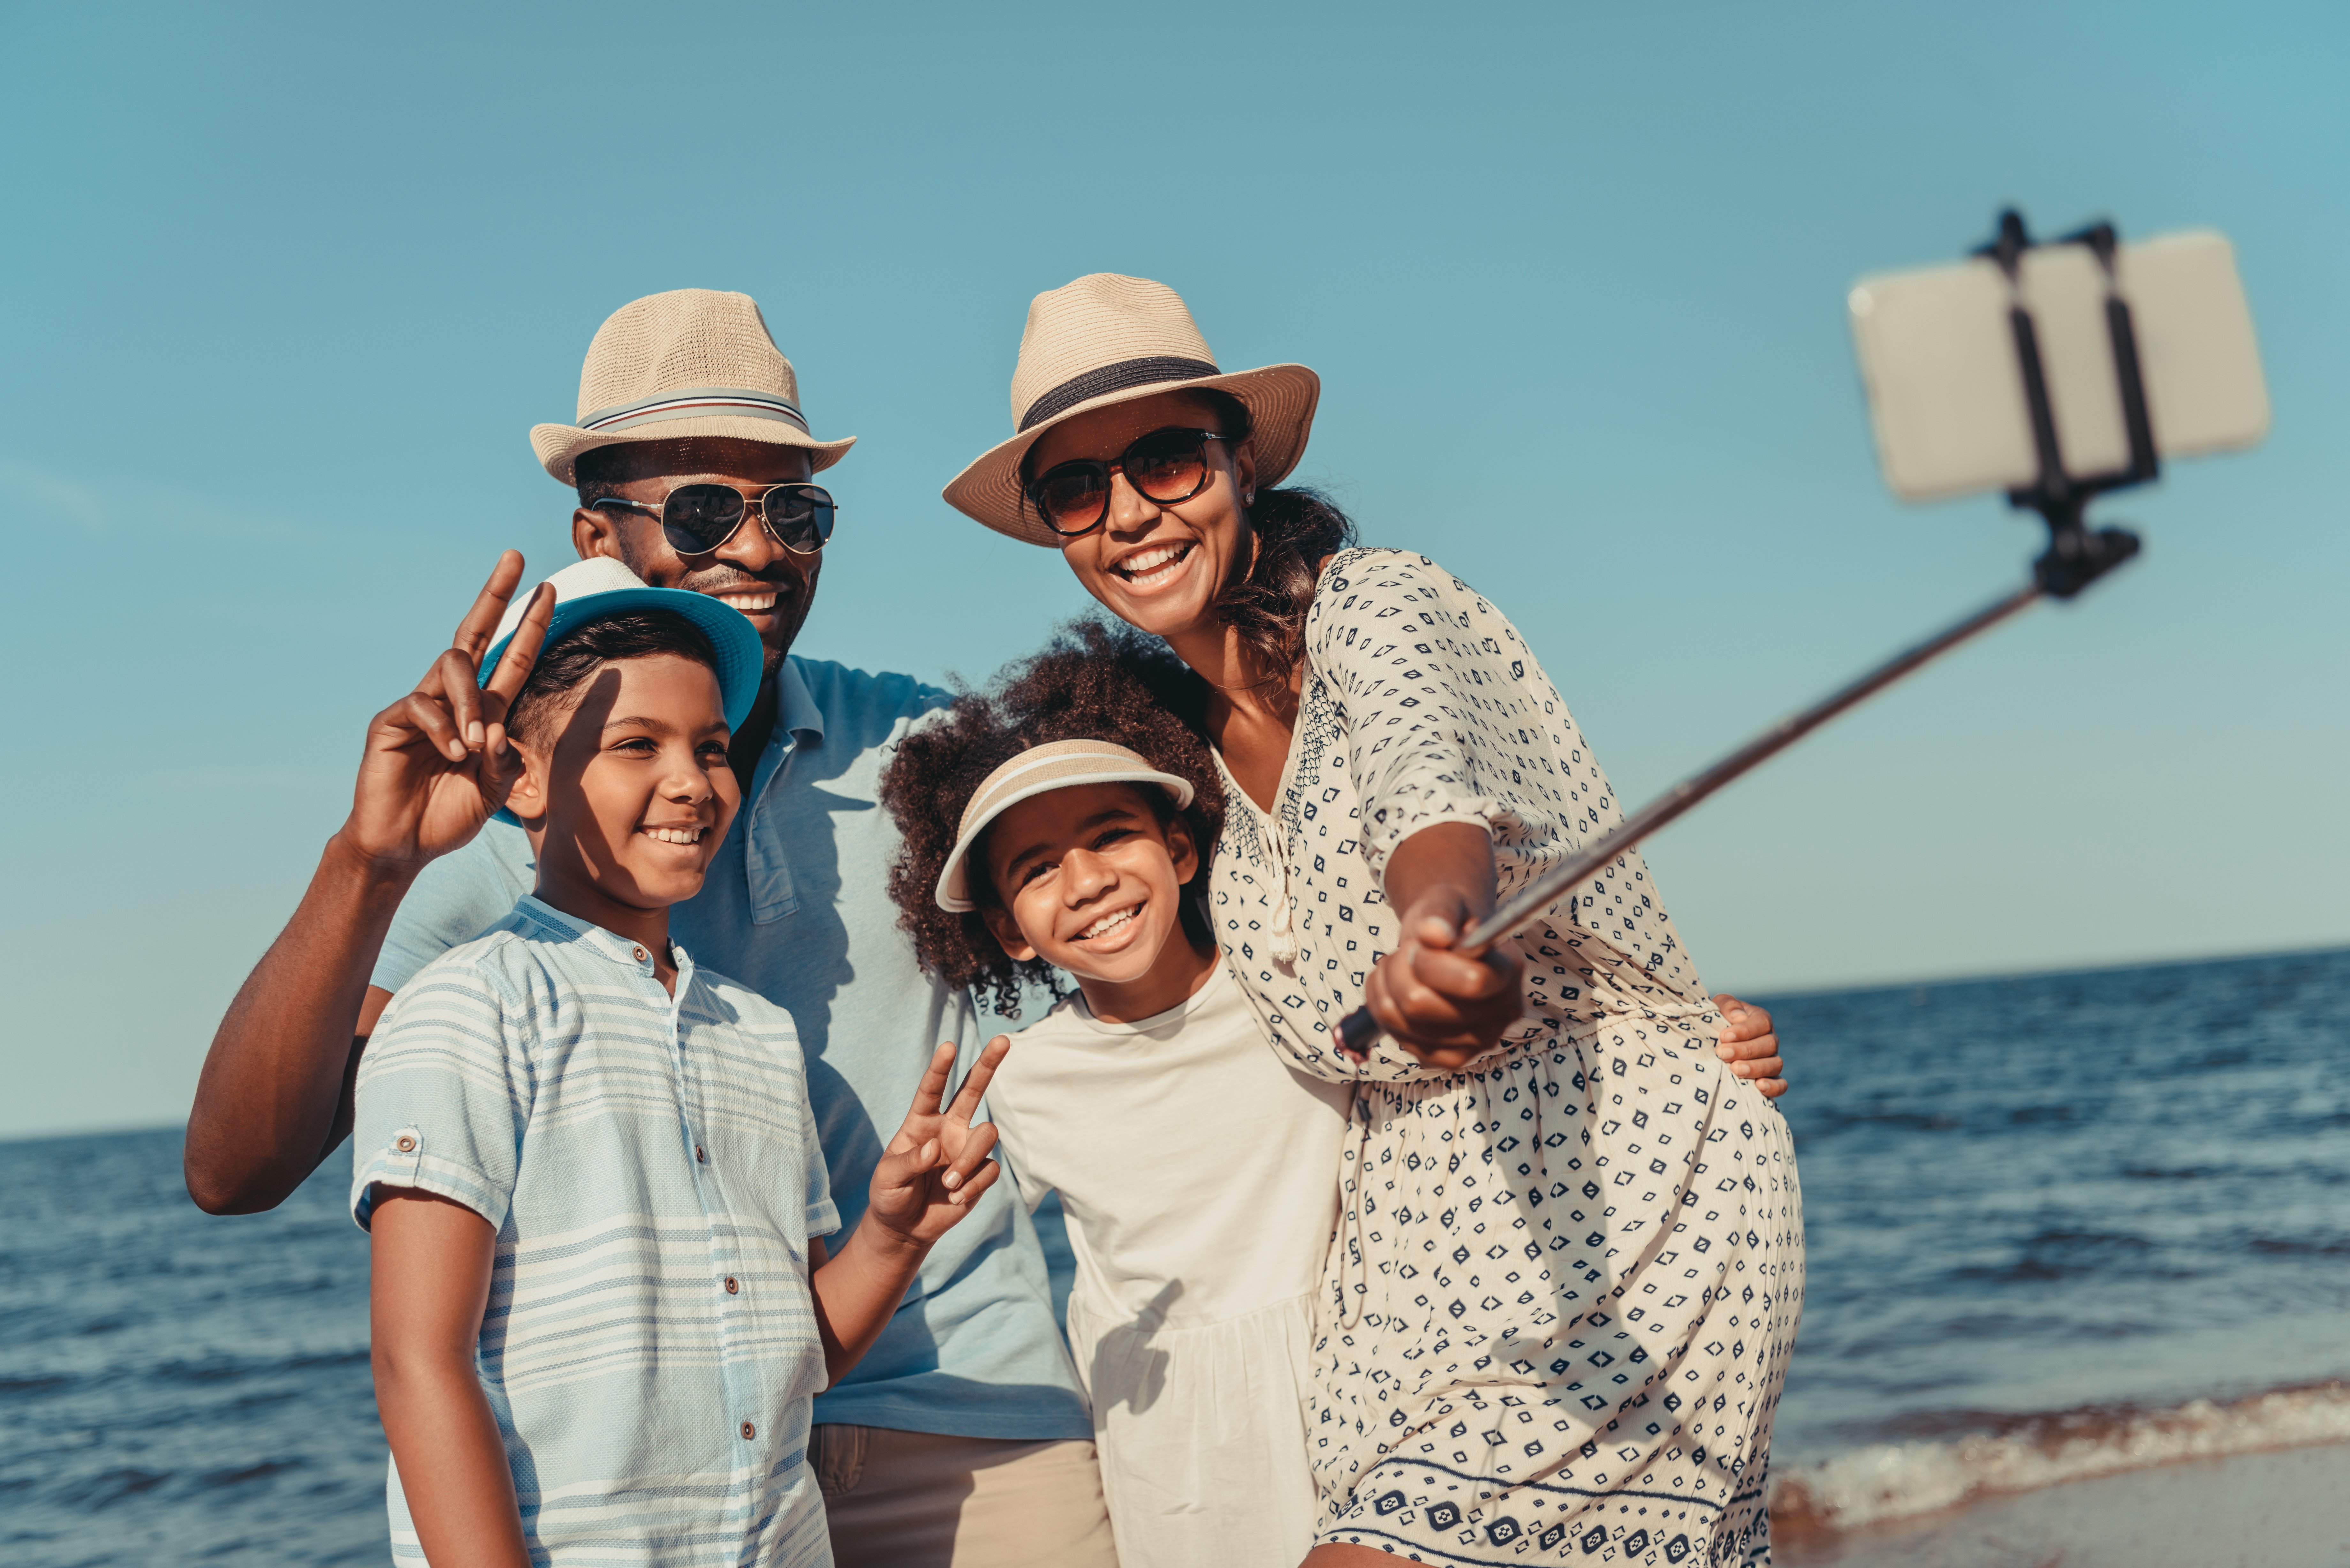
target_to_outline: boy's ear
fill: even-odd
[[[546,753],[536,746],[518,741],[509,741],[522,760],[522,771],[509,789],[505,804],[507,809],[527,827],[543,820],[547,807],[549,759]]]
[[[989,905],[980,910],[983,923],[1010,958],[1015,961],[1029,961],[1037,958],[1037,950],[1024,937],[1009,913],[999,906]]]

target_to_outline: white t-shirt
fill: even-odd
[[[1304,1420],[1315,1302],[1336,1217],[1340,1148],[1354,1088],[1296,1073],[1276,1056],[1238,987],[1222,964],[1186,1003],[1135,1024],[1103,1023],[1074,995],[1017,1036],[987,1096],[1022,1197],[1033,1210],[1049,1190],[1060,1191],[1076,1267],[1067,1324],[1077,1368],[1090,1397],[1104,1481],[1122,1568],[1203,1563],[1292,1568],[1312,1545],[1315,1504]]]

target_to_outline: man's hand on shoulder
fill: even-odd
[[[1753,1083],[1766,1097],[1776,1098],[1787,1091],[1780,1044],[1769,1011],[1724,992],[1711,999],[1726,1023],[1719,1039],[1719,1053],[1735,1075]]]

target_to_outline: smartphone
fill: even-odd
[[[2040,474],[2022,374],[2008,312],[2018,302],[2033,316],[2064,471],[2076,480],[2126,470],[2131,460],[2105,303],[2109,279],[2094,252],[2084,243],[2057,243],[2026,249],[2013,284],[1991,258],[1865,277],[1847,295],[1848,310],[1880,462],[1888,486],[1903,500],[1919,502],[2032,486]],[[2157,454],[2166,460],[2250,447],[2265,437],[2271,414],[2253,327],[2229,241],[2216,232],[2193,230],[2118,247],[2111,285],[2130,306]]]

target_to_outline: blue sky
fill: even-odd
[[[863,666],[983,676],[1085,602],[1057,560],[966,523],[936,493],[1009,426],[1005,391],[1029,296],[1095,269],[1154,275],[1182,290],[1225,367],[1302,359],[1326,385],[1303,478],[1335,489],[1371,541],[1427,550],[1501,603],[1543,656],[1627,800],[1638,800],[1901,642],[2017,581],[2038,526],[1991,499],[1904,509],[1878,483],[1841,307],[1856,274],[1958,254],[2012,201],[2045,231],[2110,214],[2132,235],[2212,224],[2236,240],[2277,411],[2264,449],[2188,466],[2105,509],[2146,531],[2148,556],[2079,605],[2034,616],[1852,717],[1655,842],[1651,860],[1711,982],[1762,991],[2350,940],[2342,432],[2350,426],[2349,13],[2336,5],[1951,6],[1324,6],[10,7],[1,11],[0,519],[15,569],[5,636],[18,743],[0,928],[16,984],[0,1032],[0,1135],[179,1117],[212,1026],[342,815],[363,719],[414,680],[501,546],[547,570],[567,558],[567,497],[531,460],[527,427],[572,414],[580,353],[605,315],[636,295],[691,285],[753,293],[796,367],[816,431],[862,439],[828,478],[844,510],[803,650]]]

